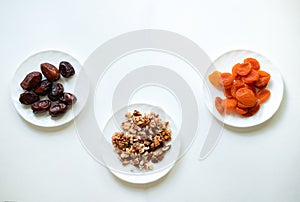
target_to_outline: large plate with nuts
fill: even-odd
[[[37,126],[44,127],[54,127],[62,125],[67,123],[74,119],[75,116],[78,115],[83,108],[86,102],[89,92],[89,82],[83,70],[81,65],[75,58],[71,56],[66,53],[59,51],[50,50],[37,53],[33,55],[28,58],[20,65],[15,74],[11,82],[11,96],[14,107],[21,117],[30,123]],[[25,92],[32,92],[36,90],[34,89],[25,90],[21,87],[21,83],[27,75],[31,72],[42,72],[42,80],[47,79],[41,69],[41,63],[47,63],[51,64],[59,70],[59,64],[64,61],[67,62],[73,67],[75,74],[70,76],[71,75],[63,75],[61,70],[59,79],[52,82],[53,86],[59,83],[63,85],[64,93],[70,93],[76,96],[76,102],[73,104],[66,104],[66,108],[63,104],[58,104],[61,101],[51,101],[51,106],[56,105],[63,106],[66,112],[61,114],[52,114],[48,112],[50,111],[45,109],[43,113],[33,113],[31,104],[22,104],[20,101],[20,95]],[[40,95],[37,97],[41,100],[49,100],[48,95]],[[56,113],[55,108],[53,113]],[[75,90],[75,85],[77,86]]]
[[[281,75],[279,71],[271,61],[262,55],[258,53],[252,51],[246,50],[235,50],[226,53],[222,55],[213,62],[212,66],[208,70],[204,81],[206,85],[204,85],[204,100],[206,105],[215,118],[229,126],[241,128],[250,127],[258,125],[266,121],[272,117],[276,112],[280,106],[283,96],[284,87],[283,82]],[[218,89],[210,82],[209,77],[215,71],[232,73],[232,68],[235,64],[244,62],[242,61],[247,58],[253,58],[257,60],[260,64],[260,70],[267,71],[270,75],[270,79],[266,87],[270,92],[270,97],[266,101],[261,104],[259,109],[254,115],[248,116],[243,116],[236,113],[227,114],[221,115],[216,108],[215,103],[215,97],[225,98],[224,89],[222,90]],[[258,91],[261,89],[257,89],[257,93]]]

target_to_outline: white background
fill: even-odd
[[[163,201],[252,202],[300,202],[300,135],[299,131],[300,97],[299,82],[300,68],[300,2],[296,0],[237,1],[239,0],[213,1],[136,0],[102,1],[32,1],[13,1],[0,1],[0,59],[1,77],[0,121],[1,125],[0,140],[0,201],[40,202],[131,201]],[[59,129],[45,129],[37,128],[25,122],[16,112],[10,100],[9,86],[16,70],[22,61],[36,52],[53,49],[67,52],[83,63],[96,48],[106,41],[122,33],[145,28],[164,29],[184,35],[194,41],[213,59],[226,52],[235,49],[249,49],[267,56],[281,71],[285,84],[284,100],[278,113],[270,120],[261,126],[246,130],[225,129],[221,140],[211,155],[205,161],[197,161],[197,143],[166,177],[155,183],[147,185],[132,185],[118,180],[89,156],[78,139],[74,125],[70,123]]]

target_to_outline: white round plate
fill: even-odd
[[[155,181],[159,179],[165,175],[171,170],[175,163],[178,159],[180,151],[180,138],[177,138],[177,131],[173,119],[167,114],[159,107],[154,106],[147,104],[132,104],[117,111],[113,115],[108,121],[103,131],[104,136],[105,140],[102,143],[101,147],[106,148],[106,152],[102,152],[103,162],[112,173],[119,178],[123,180],[128,182],[141,184],[142,183],[149,183]],[[169,121],[169,128],[172,132],[172,140],[166,144],[171,146],[169,151],[165,153],[165,156],[163,160],[157,163],[153,163],[149,162],[149,166],[151,163],[154,167],[153,170],[149,170],[147,171],[138,169],[132,165],[123,166],[117,155],[114,151],[113,146],[111,142],[112,136],[115,132],[122,132],[121,123],[125,121],[125,116],[126,112],[132,112],[135,110],[139,110],[142,114],[147,113],[154,112],[158,114],[160,118],[164,121]]]
[[[17,70],[12,80],[11,85],[11,97],[15,108],[22,118],[34,125],[42,127],[54,127],[62,125],[71,121],[82,109],[86,102],[88,96],[89,90],[89,84],[81,65],[76,59],[69,55],[65,53],[58,51],[54,51],[46,51],[40,52],[31,56],[22,63]],[[75,75],[69,78],[65,78],[61,76],[58,82],[62,83],[64,87],[65,92],[69,92],[74,94],[77,98],[77,101],[72,108],[76,108],[76,112],[70,108],[65,114],[59,117],[52,118],[47,112],[40,114],[34,114],[31,109],[31,105],[24,105],[19,102],[19,97],[21,93],[25,92],[25,90],[21,88],[20,84],[27,74],[33,71],[37,71],[41,72],[40,67],[41,63],[47,62],[52,64],[58,68],[60,61],[67,61],[74,67],[75,71]],[[76,82],[80,83],[80,88],[77,87],[75,92],[75,88]],[[41,99],[47,99],[47,96],[40,96]]]
[[[246,50],[235,50],[226,53],[222,55],[214,61],[212,66],[209,69],[205,77],[204,94],[205,102],[209,110],[215,118],[229,126],[245,128],[243,127],[250,127],[258,125],[266,121],[272,117],[278,109],[281,103],[283,96],[284,86],[283,81],[281,75],[279,71],[270,60],[258,53]],[[250,117],[243,117],[239,115],[235,114],[221,116],[215,108],[214,101],[217,96],[223,98],[225,97],[222,91],[215,88],[210,82],[207,76],[216,70],[223,72],[231,72],[232,67],[237,63],[241,63],[244,59],[249,57],[254,58],[258,60],[260,64],[260,69],[268,72],[272,76],[267,87],[271,92],[271,96],[266,102],[262,104],[260,110],[254,115]]]

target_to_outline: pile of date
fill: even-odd
[[[72,77],[75,73],[74,67],[70,63],[66,61],[59,62],[59,68],[49,63],[44,63],[40,64],[41,72],[35,71],[28,73],[20,84],[20,86],[26,91],[20,94],[19,100],[22,104],[27,105],[31,105],[32,113],[38,114],[48,112],[51,117],[57,117],[62,115],[66,113],[69,106],[73,105],[77,100],[76,96],[74,94],[64,91],[64,87],[62,83],[58,82],[61,77],[62,76],[66,78]],[[43,99],[39,98],[44,95]]]

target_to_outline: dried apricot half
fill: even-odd
[[[245,105],[245,106],[252,107],[256,104],[257,100],[256,96],[255,96],[254,92],[246,87],[245,87],[238,89],[236,92],[236,98],[238,101],[239,102]]]
[[[243,116],[248,117],[252,116],[258,112],[260,108],[260,105],[257,101],[257,104],[253,107],[252,108],[248,108],[248,112],[244,114],[242,114]]]
[[[240,76],[245,76],[249,74],[252,69],[252,68],[250,63],[241,63],[236,69],[237,74],[242,75]]]
[[[235,79],[239,78],[238,77],[237,68],[239,67],[240,63],[235,64],[232,68],[232,75],[234,78]]]
[[[231,73],[225,72],[226,73],[221,73],[220,78],[220,84],[226,88],[226,87],[230,87],[233,83],[234,79]]]
[[[263,89],[258,90],[257,94],[256,95],[256,96],[260,103],[262,103],[269,99],[271,93],[270,92],[268,89],[265,88]]]
[[[225,111],[225,110],[222,98],[218,97],[216,97],[215,100],[215,106],[218,111],[221,115],[224,115]]]
[[[234,110],[237,105],[237,103],[236,99],[225,99],[224,101],[224,105],[226,112],[226,113],[230,113]]]
[[[255,70],[251,70],[249,74],[246,76],[242,78],[242,81],[247,84],[251,84],[255,82],[259,79],[259,73]]]
[[[255,82],[255,86],[258,88],[264,88],[268,85],[268,81],[269,82],[271,77],[270,74],[264,71],[259,70],[258,72],[259,76],[258,80]]]
[[[244,63],[250,63],[252,67],[252,69],[257,70],[261,69],[260,68],[260,63],[254,58],[246,58],[245,60],[244,58]]]
[[[220,78],[221,72],[217,71],[215,71],[208,76],[209,80],[212,84],[214,86],[217,88],[221,88],[222,87],[220,83]]]
[[[232,87],[230,88],[224,89],[224,94],[226,98],[233,98],[233,96],[231,92]]]
[[[238,105],[235,109],[235,110],[238,114],[243,115],[247,113],[248,113],[248,109],[246,108],[247,109],[239,108]]]

